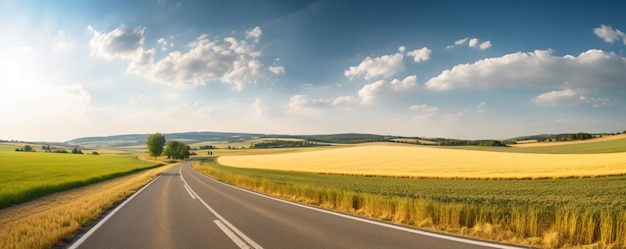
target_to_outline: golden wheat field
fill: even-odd
[[[225,156],[217,158],[220,164],[236,167],[323,173],[392,176],[411,177],[456,178],[474,179],[485,178],[494,179],[517,178],[551,178],[586,177],[626,174],[626,153],[584,154],[533,154],[498,152],[459,150],[426,147],[386,146],[372,145],[288,154],[233,156]]]

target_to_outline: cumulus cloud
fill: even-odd
[[[157,40],[157,45],[160,45],[161,47],[161,51],[167,51],[167,46],[168,42],[163,38],[161,38]]]
[[[407,53],[407,55],[413,57],[415,62],[425,61],[430,59],[430,56],[432,52],[433,51],[427,48],[428,47],[423,47],[423,48],[411,51]]]
[[[381,76],[385,77],[389,77],[394,75],[404,70],[405,66],[403,60],[404,56],[402,52],[400,51],[394,54],[385,55],[378,57],[372,58],[368,56],[357,66],[351,67],[344,72],[345,76],[351,79],[362,76],[366,79],[376,78]],[[398,50],[403,50],[401,46]]]
[[[594,107],[609,106],[610,104],[610,100],[602,98],[598,98],[586,96],[585,91],[580,89],[562,89],[564,90],[552,91],[541,94],[530,100],[539,106],[570,106],[582,104],[589,104]]]
[[[395,79],[388,83],[384,80],[380,80],[370,84],[365,85],[359,90],[358,94],[361,99],[361,104],[367,105],[375,103],[378,100],[382,99],[398,97],[414,90],[418,87],[416,80],[416,75],[411,75],[402,80]]]
[[[315,109],[328,109],[344,107],[349,107],[355,104],[354,98],[350,96],[344,96],[338,97],[333,100],[329,99],[317,98],[318,99],[311,98],[306,95],[295,95],[290,98],[290,100],[287,113],[297,114],[309,111]]]
[[[542,106],[572,105],[579,103],[582,97],[580,92],[576,90],[568,89],[564,89],[566,90],[553,91],[541,94],[531,100],[536,104]]]
[[[468,45],[470,47],[475,47],[477,45],[478,41],[478,39],[477,38],[473,38],[469,40]]]
[[[247,32],[246,33],[246,38],[248,39],[253,38],[255,42],[258,42],[260,37],[262,33],[261,27],[257,26],[251,30]]]
[[[479,44],[479,39],[477,38],[473,38],[465,37],[467,38],[460,39],[454,42],[454,44],[446,47],[448,49],[454,48],[456,46],[463,45],[467,43],[469,47],[477,47],[481,50],[485,50],[491,47],[492,45],[490,41],[485,41]]]
[[[479,49],[484,50],[491,47],[491,43],[490,41],[487,41],[483,42],[479,45]]]
[[[92,32],[93,36],[89,43],[91,50],[91,54],[94,55],[101,56],[107,59],[120,58],[130,59],[141,49],[144,43],[144,36],[145,28],[140,26],[135,28],[129,28],[125,26],[119,27],[108,33],[101,33],[97,31],[92,27],[88,25],[88,29]]]
[[[233,37],[228,37],[221,40],[210,40],[207,35],[202,35],[186,46],[187,51],[172,51],[160,60],[155,61],[156,49],[143,49],[145,27],[129,28],[122,26],[108,33],[101,33],[88,26],[89,30],[94,34],[90,44],[92,54],[109,59],[120,58],[131,60],[126,72],[137,74],[163,84],[181,88],[203,85],[208,81],[219,81],[233,85],[233,90],[241,90],[245,84],[255,83],[259,79],[268,78],[270,72],[274,75],[285,74],[285,68],[280,66],[265,67],[258,58],[262,53],[256,46],[262,33],[260,26],[246,32],[246,38],[240,40]],[[162,51],[167,50],[167,40],[161,38],[156,41]]]
[[[269,69],[268,70],[274,74],[276,75],[280,75],[285,73],[285,68],[282,66],[271,66],[267,68]]]
[[[600,27],[593,29],[593,33],[597,36],[602,39],[606,42],[611,44],[617,41],[623,40],[623,41],[626,46],[626,34],[620,30],[618,29],[614,29],[610,26],[609,26],[602,24]]]
[[[600,50],[589,50],[576,56],[567,55],[562,57],[553,55],[551,50],[537,50],[533,52],[519,52],[505,55],[501,57],[489,58],[472,63],[456,65],[451,69],[445,70],[437,76],[432,78],[425,83],[427,89],[438,91],[443,91],[460,88],[485,88],[504,87],[517,88],[540,87],[549,87],[562,88],[565,84],[569,88],[592,89],[624,89],[626,86],[623,80],[626,76],[626,58],[619,56],[614,53]]]

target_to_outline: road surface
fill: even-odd
[[[359,218],[288,202],[261,195],[224,184],[203,175],[192,168],[190,162],[184,162],[167,171],[117,207],[73,243],[68,248],[431,248],[516,248],[507,246],[425,232]]]

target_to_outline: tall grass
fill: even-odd
[[[540,200],[523,200],[534,193],[526,193],[521,200],[494,193],[489,201],[478,201],[470,195],[465,197],[443,198],[417,197],[409,195],[393,194],[393,190],[386,194],[379,191],[354,191],[347,188],[342,188],[314,178],[329,178],[338,177],[334,180],[350,182],[345,176],[319,175],[315,176],[300,173],[239,169],[221,166],[213,159],[208,159],[200,163],[194,163],[194,168],[219,180],[245,188],[271,195],[300,202],[390,222],[492,240],[505,241],[549,248],[594,244],[595,243],[604,247],[626,247],[626,212],[624,202],[608,201],[586,203],[587,199],[579,198],[577,203],[574,199],[565,198],[570,204],[536,195]],[[519,190],[511,188],[506,180],[493,181],[481,180],[463,182],[459,189],[473,184],[489,186],[500,186],[500,191],[514,193]],[[588,179],[532,180],[514,180],[520,185],[541,183],[539,188],[548,188],[557,181],[571,181],[592,182],[603,179]],[[395,178],[374,178],[383,180],[376,187],[382,189],[386,188],[396,179],[400,185],[407,179]],[[297,178],[301,183],[287,181],[285,177]],[[425,181],[432,185],[431,179],[408,179],[415,181]],[[367,177],[352,176],[353,182]],[[435,180],[440,182],[453,181],[458,185],[460,180]],[[608,198],[615,198],[612,192],[607,191]],[[598,199],[606,197],[599,193]],[[454,187],[447,190],[454,193]],[[314,180],[306,181],[307,176]],[[440,194],[435,190],[434,196]]]

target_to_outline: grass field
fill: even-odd
[[[3,208],[49,194],[109,179],[143,169],[159,166],[159,164],[137,160],[134,156],[118,154],[90,155],[67,154],[36,152],[16,152],[6,148],[11,146],[3,145],[0,151],[0,208]]]
[[[354,147],[301,153],[266,155],[234,156],[225,156],[218,159],[219,164],[237,167],[338,174],[359,175],[375,175],[386,176],[426,178],[500,179],[513,178],[521,179],[586,177],[595,176],[618,175],[626,173],[626,153],[580,154],[535,154],[521,153],[456,150],[418,146],[360,146]]]

